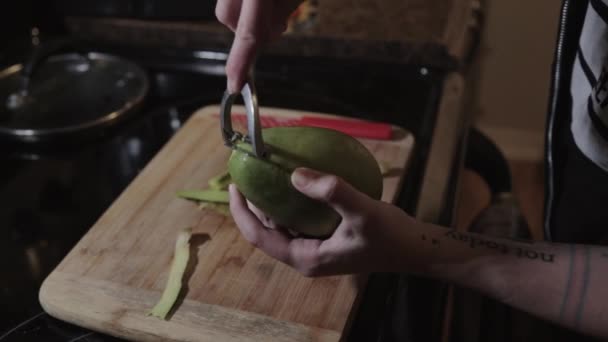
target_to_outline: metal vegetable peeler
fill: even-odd
[[[248,134],[244,137],[240,132],[235,132],[232,127],[231,108],[239,93],[230,93],[226,90],[222,99],[220,114],[221,126],[222,133],[225,145],[231,148],[236,148],[237,141],[242,140],[252,145],[252,149],[254,157],[263,158],[266,154],[266,152],[262,137],[256,89],[252,78],[251,77],[240,92],[243,98],[247,115]]]

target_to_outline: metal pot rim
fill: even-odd
[[[89,52],[85,55],[92,60],[103,60],[117,62],[125,64],[135,73],[137,77],[142,79],[143,85],[137,95],[131,100],[127,102],[118,110],[111,112],[92,120],[77,124],[62,127],[34,129],[0,127],[0,134],[25,142],[35,142],[50,139],[59,136],[82,132],[105,127],[115,124],[125,118],[131,113],[141,106],[149,90],[150,86],[149,78],[144,69],[135,63],[121,57],[109,54],[97,52]],[[14,64],[0,71],[0,78],[5,77],[21,70],[24,64]],[[51,59],[64,58],[72,58],[79,54],[73,53],[55,55]]]

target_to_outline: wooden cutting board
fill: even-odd
[[[345,331],[366,277],[346,276],[307,278],[256,249],[243,239],[232,220],[210,210],[199,210],[193,203],[176,198],[175,192],[182,189],[204,188],[209,179],[225,170],[230,150],[223,145],[217,115],[219,108],[212,105],[196,112],[116,200],[43,283],[39,296],[43,308],[54,317],[115,336],[140,341],[339,341]],[[193,227],[191,262],[184,278],[185,294],[169,320],[165,321],[145,315],[159,298],[166,282],[178,229]],[[413,135],[395,126],[393,139],[383,141],[361,140],[390,171],[385,178],[383,200],[389,202],[395,199],[414,144]],[[304,113],[282,109],[261,108],[262,116],[297,117]],[[244,112],[243,108],[234,106],[233,112]]]

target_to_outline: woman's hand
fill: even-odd
[[[269,228],[273,223],[265,219],[262,213],[250,206],[233,184],[230,188],[230,204],[232,215],[242,234],[246,239],[269,255],[293,267],[306,276],[316,276],[366,272],[399,271],[407,267],[407,252],[404,247],[408,238],[408,227],[417,224],[414,219],[398,208],[373,199],[358,191],[338,177],[321,173],[308,169],[298,169],[291,175],[294,187],[309,197],[326,202],[342,216],[342,221],[332,236],[326,240],[302,238],[293,238],[280,227]],[[415,269],[413,263],[410,268]]]
[[[369,198],[338,178],[305,169],[298,169],[292,176],[292,182],[297,189],[309,197],[324,201],[342,215],[342,221],[332,236],[326,240],[292,238],[278,229],[267,228],[248,207],[246,201],[233,184],[230,189],[230,204],[233,217],[245,238],[272,257],[290,265],[307,276],[376,272],[404,272],[439,279],[477,290],[504,303],[586,334],[590,334],[604,339],[608,338],[608,273],[604,271],[608,265],[608,248],[588,245],[572,245],[513,240],[457,231],[434,225],[417,222],[398,208]]]
[[[228,90],[232,93],[239,92],[245,83],[247,75],[259,47],[269,41],[279,37],[285,30],[287,26],[287,20],[293,10],[297,8],[301,0],[217,0],[216,15],[219,21],[236,33],[226,68],[228,83]]]

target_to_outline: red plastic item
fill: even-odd
[[[383,123],[378,123],[360,120],[348,119],[327,118],[312,116],[303,116],[299,118],[285,118],[260,115],[262,128],[284,126],[307,126],[333,129],[358,138],[367,138],[381,140],[390,140],[392,136],[392,129],[391,125]],[[247,119],[245,114],[237,113],[233,113],[232,118],[233,122],[247,125]]]
[[[309,126],[333,129],[350,135],[354,137],[368,138],[382,140],[387,140],[391,138],[392,132],[392,128],[390,125],[382,123],[375,123],[367,121],[347,119],[338,119],[318,117],[308,116],[303,116],[300,121],[303,126]]]

